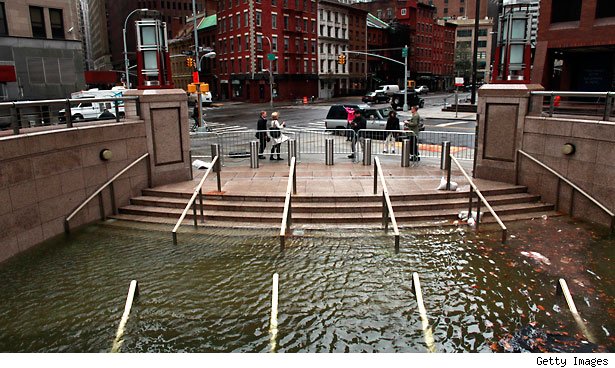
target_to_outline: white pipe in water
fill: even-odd
[[[579,328],[585,336],[589,341],[595,343],[596,340],[589,330],[580,316],[571,295],[566,282],[564,279],[560,278],[559,281],[560,286],[565,298],[569,308]]]
[[[432,330],[427,317],[426,310],[424,306],[421,288],[418,273],[414,272],[413,275],[413,284],[419,311],[421,318],[423,331],[426,344],[429,352],[436,352],[434,339]]]
[[[125,306],[124,312],[121,319],[111,351],[113,353],[119,352],[121,345],[123,341],[122,337],[123,337],[125,326],[128,320],[135,294],[137,290],[138,285],[136,280],[132,280],[130,284]]]
[[[270,336],[271,352],[276,352],[277,347],[278,317],[278,289],[279,277],[278,273],[274,273],[273,277],[272,288],[272,302],[270,324]]]

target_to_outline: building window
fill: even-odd
[[[8,28],[6,20],[5,10],[4,3],[0,1],[0,36],[8,36]]]
[[[459,29],[461,30],[457,30],[457,36],[460,37],[471,37],[473,32],[472,31],[471,29]],[[479,34],[480,36],[480,33]]]
[[[459,10],[460,15],[463,14],[465,15],[465,9],[464,7],[460,7]]]
[[[487,47],[487,41],[478,41],[477,46],[480,47],[484,48]]]
[[[598,0],[597,2],[596,13],[596,18],[615,17],[615,2],[612,0]]]
[[[552,7],[551,19],[551,23],[563,22],[574,21],[580,21],[581,7],[582,0],[559,0],[556,6]]]
[[[240,52],[242,51],[242,42],[241,37],[239,34],[237,37],[237,51]]]
[[[284,15],[284,30],[288,30],[289,28],[289,17],[286,15]]]
[[[271,17],[272,29],[277,29],[277,14],[272,14]]]
[[[278,48],[277,47],[278,40],[277,36],[272,36],[272,43],[271,48],[272,46],[272,52],[277,52]]]
[[[46,38],[46,30],[43,12],[43,8],[39,7],[30,6],[29,11],[30,9],[30,13],[32,32],[32,36],[35,38]]]
[[[262,26],[261,25],[261,23],[262,15],[260,11],[257,11],[255,15],[256,25],[258,27]]]
[[[240,14],[237,14],[236,17],[237,29],[241,28],[241,18]]]
[[[402,8],[401,10],[401,14],[402,16],[406,16],[407,14],[407,10],[406,8]]]
[[[261,35],[257,35],[256,38],[256,48],[258,51],[262,51],[263,49],[263,36]]]

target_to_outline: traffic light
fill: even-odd
[[[346,63],[346,56],[344,54],[340,54],[338,57],[338,64],[343,65]]]
[[[190,68],[194,67],[194,59],[192,57],[188,57],[187,59],[186,57],[186,64],[188,68]]]

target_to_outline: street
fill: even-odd
[[[272,109],[267,103],[261,104],[254,104],[231,102],[222,103],[220,107],[205,108],[204,113],[206,121],[213,131],[251,130],[256,128],[256,122],[261,110],[267,111],[268,115],[274,111],[280,112],[280,121],[285,121],[288,129],[295,130],[300,130],[308,128],[317,129],[324,129],[324,120],[331,105],[348,103],[353,104],[363,104],[360,96],[344,97],[336,98],[323,102],[319,102],[312,104],[298,105],[288,102],[276,103]],[[425,100],[425,106],[418,111],[425,119],[426,129],[430,131],[447,131],[473,133],[475,128],[475,121],[466,119],[454,119],[451,114],[439,114],[445,103],[449,105],[455,102],[454,93],[431,93],[420,96]],[[410,118],[410,112],[398,111],[399,120],[404,120]],[[459,100],[463,101],[470,96],[468,92],[459,93]],[[391,106],[386,104],[377,106]]]

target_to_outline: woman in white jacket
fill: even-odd
[[[280,152],[281,144],[289,138],[283,134],[280,130],[285,127],[285,122],[280,123],[278,119],[279,113],[274,111],[271,115],[271,120],[269,130],[269,134],[272,140],[273,145],[271,151],[270,160],[283,160],[280,156]],[[274,154],[278,153],[277,154],[277,158],[274,158]]]

